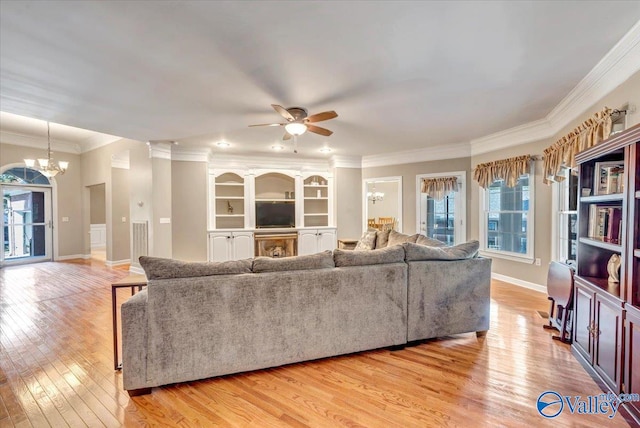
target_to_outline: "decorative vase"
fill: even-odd
[[[607,271],[609,275],[608,282],[615,283],[619,283],[619,272],[621,264],[621,260],[619,254],[613,254],[609,260],[607,266]]]

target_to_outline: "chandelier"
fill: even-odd
[[[59,173],[64,174],[68,167],[69,163],[64,161],[61,161],[57,163],[53,160],[51,148],[50,129],[50,125],[47,121],[47,143],[48,141],[47,155],[47,159],[39,158],[38,161],[38,166],[36,169],[44,175],[49,178],[56,176]],[[25,165],[29,168],[36,168],[36,163],[34,159],[25,159],[24,160]]]
[[[373,203],[374,204],[378,201],[382,201],[384,198],[384,194],[385,193],[376,191],[375,185],[372,192],[367,192],[367,199]]]

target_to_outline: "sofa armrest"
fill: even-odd
[[[121,310],[123,369],[123,384],[125,390],[135,390],[147,387],[146,375],[147,361],[147,344],[148,332],[147,289],[144,289],[130,298],[122,304]]]
[[[452,261],[416,261],[408,262],[408,341],[412,341],[468,332],[481,332],[489,329],[490,321],[490,302],[491,260],[486,257]]]

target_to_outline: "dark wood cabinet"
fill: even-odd
[[[624,323],[625,337],[624,381],[624,386],[623,390],[627,393],[631,393],[640,394],[640,309],[633,307],[627,307],[626,314],[626,318]],[[631,411],[640,418],[640,402],[629,402],[628,405]]]
[[[575,277],[573,341],[572,347],[574,354],[604,389],[615,394],[626,393],[640,393],[640,282],[638,275],[640,268],[640,149],[640,123],[576,155],[579,171],[577,271]],[[636,423],[640,424],[640,402],[626,402],[624,406]],[[612,262],[619,258],[619,273],[617,282],[613,280],[616,275]]]
[[[578,278],[575,279],[574,302],[574,332],[573,343],[574,349],[578,351],[591,365],[593,361],[593,337],[592,332],[594,322],[593,309],[593,305],[595,293],[592,288],[583,282]]]
[[[594,341],[593,364],[594,368],[611,389],[620,392],[622,380],[621,372],[622,364],[622,357],[624,302],[611,296],[601,293],[595,293],[594,306],[593,343]]]
[[[603,294],[600,289],[585,281],[581,278],[575,278],[574,305],[574,349],[583,357],[585,362],[593,367],[607,385],[614,391],[620,390],[622,381],[623,345],[623,333],[624,302],[612,296]]]

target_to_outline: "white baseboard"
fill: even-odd
[[[144,275],[145,273],[143,269],[139,266],[137,266],[131,265],[129,269],[130,272],[132,273]]]
[[[132,263],[130,259],[123,259],[125,260],[111,261],[109,260],[105,261],[105,265],[108,267],[112,267],[124,265]]]
[[[76,259],[90,259],[92,255],[88,254],[83,255],[81,254],[74,254],[76,255],[71,255],[57,256],[54,261],[62,261]]]
[[[542,285],[522,280],[504,275],[496,273],[492,273],[491,276],[494,279],[506,282],[525,288],[529,289],[546,294],[547,294],[547,287]]]

